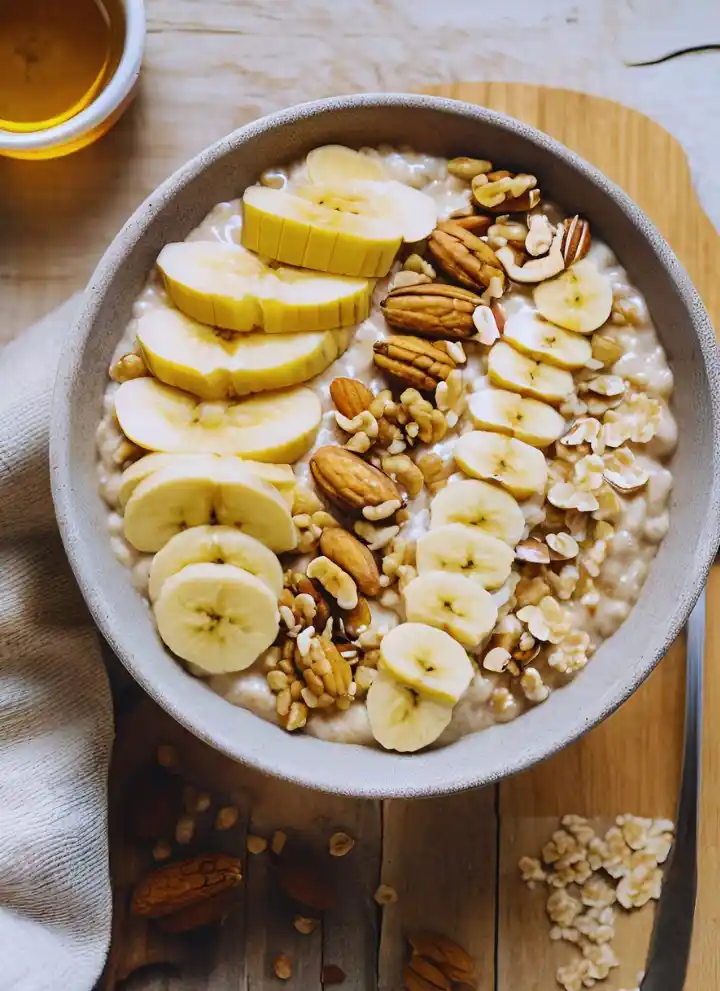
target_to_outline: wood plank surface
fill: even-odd
[[[357,847],[339,867],[344,896],[312,937],[294,935],[291,909],[275,889],[269,859],[249,858],[243,911],[231,916],[219,943],[196,957],[185,977],[133,979],[133,988],[220,991],[281,987],[272,974],[272,958],[277,951],[295,954],[296,971],[290,987],[311,991],[319,985],[322,962],[342,965],[351,991],[373,991],[377,970],[382,991],[398,991],[407,928],[434,924],[466,943],[479,962],[478,991],[550,991],[557,963],[541,901],[518,882],[516,864],[520,854],[537,852],[562,814],[572,812],[610,821],[619,812],[665,816],[673,810],[682,740],[683,648],[677,644],[649,681],[619,713],[557,757],[493,790],[426,802],[386,803],[381,816],[379,806],[309,793],[247,771],[205,748],[160,713],[122,734],[137,746],[120,754],[122,777],[162,739],[175,737],[186,747],[189,774],[218,790],[247,796],[247,813],[235,836],[240,849],[246,828],[268,836],[278,827],[319,851],[337,827],[357,837]],[[132,209],[174,168],[205,145],[253,116],[251,101],[236,102],[234,35],[200,36],[186,23],[187,43],[200,49],[191,85],[186,85],[178,58],[151,23],[148,61],[140,101],[106,139],[76,156],[50,163],[0,162],[4,215],[0,232],[1,342],[83,285],[99,255]],[[604,170],[648,212],[689,270],[716,322],[720,321],[717,236],[697,202],[683,151],[671,136],[640,114],[592,96],[522,85],[466,83],[442,87],[438,92],[503,110],[546,130]],[[720,633],[710,620],[708,649],[700,899],[690,987],[694,991],[715,991],[720,985],[717,888],[720,884]],[[644,956],[651,913],[644,912],[620,935],[624,969],[603,986],[609,991],[630,986]],[[399,902],[380,913],[370,898],[379,879],[398,888]],[[711,580],[709,614],[720,601],[720,576]]]

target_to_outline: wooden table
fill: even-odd
[[[652,677],[620,712],[552,760],[495,788],[427,802],[356,802],[302,792],[229,764],[161,718],[141,719],[125,730],[118,775],[147,758],[156,740],[177,735],[193,777],[239,793],[243,814],[236,840],[241,845],[245,830],[267,832],[278,826],[320,845],[334,828],[342,828],[358,839],[356,849],[342,862],[344,901],[313,937],[296,937],[273,898],[263,857],[248,858],[246,908],[225,933],[208,969],[182,979],[146,981],[133,987],[233,989],[271,987],[267,957],[284,950],[301,962],[287,988],[317,988],[320,961],[339,963],[348,974],[345,989],[399,989],[404,932],[417,925],[441,928],[465,944],[479,962],[479,991],[550,991],[556,965],[568,952],[549,942],[540,893],[529,894],[516,876],[519,855],[536,852],[564,813],[573,812],[607,823],[618,813],[672,816],[681,754],[684,664],[682,645],[677,643]],[[133,207],[173,168],[214,138],[245,121],[228,94],[205,113],[210,80],[198,80],[177,98],[177,80],[160,59],[148,65],[141,101],[106,139],[79,155],[53,163],[0,162],[5,217],[0,254],[0,276],[6,283],[0,339],[5,339],[83,285],[97,257]],[[645,117],[604,101],[572,93],[501,84],[462,84],[441,88],[443,93],[504,110],[547,131],[593,161],[624,187],[652,216],[691,273],[716,321],[720,319],[717,237],[694,197],[684,156],[676,141]],[[690,986],[695,991],[715,991],[720,985],[717,947],[720,819],[717,759],[720,728],[715,720],[720,702],[720,671],[708,662],[707,708],[699,907]],[[604,988],[633,987],[644,957],[652,913],[644,910],[622,927],[616,945],[624,964]],[[379,879],[398,888],[399,900],[379,916],[370,897]],[[720,638],[711,621],[707,658],[720,657]],[[720,576],[710,582],[710,603],[720,599]]]

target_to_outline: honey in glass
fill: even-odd
[[[117,67],[122,50],[125,29],[122,5],[119,0],[0,0],[0,128],[10,132],[34,132],[48,129],[73,117],[90,104],[104,88]]]

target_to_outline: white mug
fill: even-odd
[[[146,26],[144,0],[121,0],[125,18],[125,33],[122,54],[114,74],[95,99],[74,116],[52,127],[36,131],[16,133],[0,128],[0,155],[29,159],[55,157],[68,154],[91,143],[108,130],[122,114],[132,99],[140,71],[144,50]]]

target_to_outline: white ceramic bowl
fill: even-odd
[[[325,100],[303,105],[257,121],[213,145],[163,183],[135,213],[108,249],[91,280],[75,326],[69,334],[54,399],[51,457],[55,504],[65,546],[90,610],[110,645],[149,694],[197,736],[236,759],[304,785],[355,796],[426,796],[482,785],[518,771],[562,748],[609,714],[635,690],[666,651],[684,623],[704,581],[719,542],[720,365],[712,325],[688,277],[652,224],[629,198],[587,163],[537,130],[499,114],[460,102],[421,96],[373,95]],[[680,445],[673,462],[675,483],[671,503],[671,527],[631,616],[572,683],[515,720],[466,737],[444,748],[407,756],[376,749],[324,742],[307,735],[292,735],[223,700],[174,661],[160,643],[145,605],[111,550],[106,529],[107,508],[98,495],[94,439],[112,352],[131,314],[132,304],[165,242],[182,240],[216,203],[236,197],[267,167],[299,158],[314,146],[332,142],[357,146],[390,143],[448,156],[477,153],[540,176],[544,192],[571,212],[582,212],[605,242],[615,247],[630,277],[644,295],[675,374],[674,412],[679,422]]]

